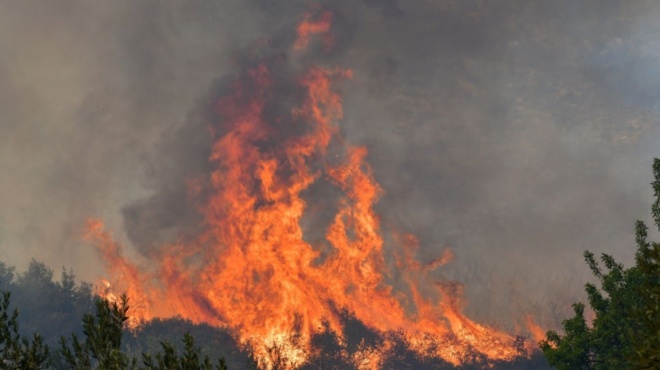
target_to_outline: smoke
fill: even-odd
[[[0,160],[0,259],[23,266],[32,256],[55,266],[68,265],[88,280],[95,280],[99,262],[90,247],[77,238],[86,216],[102,217],[138,254],[196,232],[200,220],[187,193],[187,181],[207,172],[211,139],[207,130],[214,117],[213,105],[229,78],[252,53],[290,59],[286,47],[295,36],[295,26],[305,11],[332,9],[335,49],[314,62],[354,70],[354,79],[343,83],[346,110],[342,129],[349,142],[367,147],[375,175],[385,192],[377,208],[386,227],[412,232],[421,239],[420,260],[430,261],[449,245],[458,257],[440,273],[464,282],[470,302],[467,312],[491,321],[533,310],[548,325],[578,297],[586,275],[581,260],[581,251],[608,252],[629,263],[634,250],[633,225],[636,218],[648,219],[650,165],[660,134],[657,125],[660,46],[656,40],[660,7],[653,1],[449,1],[338,1],[318,2],[258,0],[250,1],[118,1],[98,3],[70,0],[56,3],[8,2],[0,5]],[[310,219],[307,230],[323,223],[322,209],[319,217]],[[310,196],[333,196],[323,189],[312,189]]]

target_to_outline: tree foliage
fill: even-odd
[[[132,369],[137,368],[137,361],[128,357],[121,349],[121,341],[123,333],[124,324],[128,318],[127,313],[129,308],[127,296],[122,295],[119,304],[115,302],[111,303],[106,300],[97,300],[96,305],[96,315],[86,314],[83,318],[83,331],[86,338],[84,342],[80,341],[75,334],[71,334],[71,348],[66,338],[62,337],[60,352],[71,369],[82,370],[94,368],[99,370]]]
[[[50,348],[44,344],[42,338],[39,334],[35,334],[31,340],[20,335],[18,329],[18,310],[9,311],[10,299],[10,293],[4,292],[0,304],[0,368],[21,370],[44,369],[49,365],[49,360]]]
[[[45,343],[52,347],[57,347],[60,336],[64,333],[75,333],[82,336],[82,318],[84,314],[94,310],[94,297],[90,283],[76,284],[75,276],[71,271],[63,270],[59,281],[53,281],[54,272],[43,263],[32,260],[24,273],[16,274],[13,267],[9,268],[0,262],[0,290],[12,292],[12,303],[21,309],[18,321],[23,331],[29,335],[39,332]]]
[[[228,368],[224,358],[219,358],[217,366],[213,366],[208,356],[201,356],[201,352],[199,347],[195,347],[194,340],[190,333],[186,333],[183,340],[184,344],[184,350],[182,354],[178,355],[174,347],[167,342],[161,342],[162,352],[157,354],[154,359],[150,354],[143,354],[143,361],[145,369],[152,370],[227,370]]]
[[[638,221],[637,230],[639,251],[636,257],[637,265],[641,273],[648,277],[637,287],[636,292],[641,299],[640,305],[635,309],[634,316],[640,323],[639,330],[633,333],[633,347],[634,351],[631,357],[631,363],[635,369],[660,369],[660,243],[648,242],[646,225]],[[652,207],[652,214],[656,225],[660,231],[660,159],[655,159],[653,169],[655,181],[652,183],[656,200]]]
[[[174,347],[166,341],[161,343],[162,351],[154,356],[148,353],[142,353],[142,360],[144,367],[139,367],[137,359],[130,356],[122,348],[122,339],[125,323],[128,319],[128,298],[123,294],[118,302],[110,302],[106,300],[97,300],[96,305],[96,315],[86,314],[83,319],[83,332],[86,338],[81,342],[74,333],[71,337],[70,342],[62,336],[60,352],[69,368],[77,370],[97,369],[102,370],[136,369],[159,370],[227,370],[225,359],[219,358],[217,366],[213,366],[209,357],[201,355],[200,348],[195,346],[193,337],[187,332],[184,336],[184,352],[179,355]]]
[[[660,244],[647,242],[647,226],[641,221],[636,222],[636,235],[637,249],[635,266],[626,269],[611,256],[603,253],[600,258],[601,266],[593,253],[585,250],[584,259],[598,282],[599,287],[590,283],[585,285],[589,306],[595,318],[590,326],[585,318],[585,307],[582,303],[573,304],[575,316],[563,322],[563,335],[549,330],[545,339],[539,343],[541,348],[549,363],[561,370],[574,370],[578,369],[591,370],[660,369],[660,267]],[[654,159],[654,185],[656,200],[652,207],[652,212],[656,226],[660,227],[660,160]]]

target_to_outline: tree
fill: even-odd
[[[71,335],[72,349],[68,345],[66,338],[61,337],[61,347],[60,352],[71,369],[84,370],[95,368],[102,370],[129,369],[137,369],[137,360],[129,358],[121,349],[121,341],[124,324],[128,318],[127,313],[129,309],[127,295],[121,295],[119,305],[115,302],[111,303],[106,300],[97,300],[96,305],[96,315],[86,314],[83,318],[83,332],[86,337],[85,342],[80,342],[75,334]]]
[[[647,243],[647,227],[639,221],[637,227],[638,243],[640,249],[636,257],[637,265],[642,273],[648,277],[636,290],[637,294],[641,297],[641,305],[634,311],[634,316],[641,324],[637,332],[632,333],[634,351],[631,357],[631,363],[635,369],[660,369],[660,243]],[[652,214],[656,225],[660,231],[660,159],[655,159],[653,167],[655,181],[652,183],[656,199],[652,207]]]
[[[554,331],[547,331],[546,339],[538,343],[549,363],[561,370],[583,369],[588,370],[657,369],[660,363],[660,330],[659,277],[660,245],[647,242],[647,229],[643,222],[637,220],[636,229],[636,240],[637,244],[636,265],[627,269],[607,254],[601,254],[602,268],[593,253],[585,250],[584,257],[587,264],[598,281],[600,287],[589,283],[585,287],[590,307],[595,316],[591,327],[586,323],[584,303],[573,304],[575,315],[563,322],[563,336]],[[656,225],[660,228],[660,160],[654,159],[654,185],[656,200],[652,210]]]
[[[71,271],[63,270],[60,281],[53,281],[54,272],[43,263],[32,260],[25,272],[18,274],[14,277],[12,273],[7,276],[8,285],[1,284],[0,288],[11,292],[12,303],[21,309],[19,320],[22,332],[28,334],[39,333],[47,345],[57,348],[59,339],[62,334],[74,332],[82,336],[82,329],[81,320],[85,313],[93,312],[95,301],[91,284],[84,283],[76,284],[75,276]],[[0,266],[0,276],[4,278],[4,271],[8,270]],[[13,272],[13,267],[8,271]]]
[[[102,370],[113,370],[138,369],[137,360],[132,358],[123,351],[121,345],[124,325],[128,318],[128,298],[123,294],[118,303],[100,299],[96,303],[96,315],[86,314],[83,318],[83,332],[86,338],[84,342],[80,341],[74,333],[71,337],[71,349],[66,338],[62,337],[60,342],[61,346],[60,353],[69,368],[79,370],[97,369]],[[161,343],[163,352],[156,354],[155,359],[148,353],[142,353],[144,369],[151,370],[228,370],[224,358],[220,358],[214,368],[208,356],[201,356],[200,348],[195,346],[193,337],[188,333],[184,334],[184,352],[179,356],[173,346],[166,341]]]
[[[220,358],[215,368],[213,366],[208,356],[201,357],[200,348],[195,347],[193,337],[188,333],[186,333],[183,340],[184,344],[184,350],[183,355],[179,356],[173,346],[167,342],[161,342],[163,352],[156,355],[154,360],[150,354],[143,354],[143,362],[147,370],[226,370],[228,369],[224,358]]]
[[[17,321],[18,315],[18,310],[9,313],[10,296],[10,292],[4,292],[0,304],[0,368],[3,369],[21,370],[44,369],[49,365],[49,360],[50,348],[44,344],[40,335],[35,334],[31,342],[19,334]]]
[[[585,285],[590,307],[595,315],[592,328],[588,326],[584,316],[585,306],[580,303],[573,305],[575,316],[563,322],[564,336],[550,330],[545,340],[540,343],[541,348],[551,365],[555,366],[560,370],[590,369],[599,370],[615,370],[627,369],[631,366],[628,360],[633,354],[632,334],[640,331],[640,324],[633,314],[642,302],[636,289],[649,278],[636,266],[626,269],[609,255],[604,254],[600,257],[605,269],[599,265],[593,253],[586,251],[584,257],[593,274],[599,281],[600,289],[590,283]]]

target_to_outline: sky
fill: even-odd
[[[208,108],[223,82],[235,74],[239,56],[269,40],[275,44],[289,40],[306,9],[328,8],[336,14],[333,26],[338,49],[315,62],[353,70],[354,78],[341,84],[346,112],[340,129],[350,143],[368,148],[368,160],[385,193],[376,207],[386,226],[416,234],[420,240],[420,260],[429,262],[449,246],[457,256],[440,274],[465,283],[470,315],[498,324],[527,312],[536,315],[547,326],[555,325],[579,294],[588,275],[581,256],[585,248],[630,263],[634,253],[634,221],[650,219],[652,158],[660,156],[660,105],[660,4],[652,0],[536,0],[386,0],[286,1],[264,0],[95,1],[71,0],[51,1],[0,1],[0,260],[23,269],[33,257],[57,270],[71,267],[80,279],[96,281],[104,271],[93,246],[81,239],[87,217],[101,218],[135,256],[194,229],[200,220],[186,196],[186,180],[208,168]]]

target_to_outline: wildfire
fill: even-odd
[[[321,14],[318,18],[313,18],[310,13],[305,14],[304,19],[299,25],[297,29],[297,39],[294,44],[294,48],[299,50],[305,48],[308,44],[312,34],[321,34],[325,50],[328,51],[332,48],[333,42],[333,38],[329,32],[331,27],[332,13],[328,11]]]
[[[113,276],[113,281],[120,282],[119,289],[132,299],[132,314],[127,323],[133,328],[143,321],[153,318],[150,311],[145,307],[145,293],[141,284],[140,280],[143,276],[136,267],[123,257],[121,246],[113,240],[112,235],[104,230],[104,224],[99,220],[89,220],[87,223],[87,232],[85,239],[96,242],[109,272]],[[119,297],[115,292],[115,288],[107,279],[101,279],[97,289],[97,294],[112,302],[118,302]]]
[[[540,326],[536,323],[531,315],[527,315],[525,318],[525,324],[530,333],[531,333],[534,340],[538,342],[546,338],[546,331]]]
[[[522,355],[512,336],[474,322],[462,314],[461,285],[446,281],[432,283],[431,271],[453,259],[450,249],[429,265],[422,265],[414,258],[418,240],[410,235],[394,237],[399,246],[396,266],[409,292],[407,299],[388,282],[388,264],[384,256],[383,230],[373,207],[383,193],[366,161],[367,148],[348,145],[340,136],[337,124],[343,117],[342,98],[335,88],[337,82],[351,77],[352,71],[312,66],[298,77],[296,85],[303,99],[286,114],[274,118],[265,112],[280,97],[274,92],[283,77],[264,61],[246,68],[233,84],[231,92],[218,100],[216,108],[221,120],[213,124],[214,142],[209,160],[214,169],[205,179],[195,179],[192,193],[198,194],[199,211],[204,217],[204,231],[194,242],[161,247],[143,264],[137,264],[123,257],[121,248],[104,229],[101,221],[89,221],[89,235],[98,245],[115,289],[124,290],[139,308],[131,313],[140,320],[177,315],[231,330],[241,341],[255,343],[257,348],[280,345],[292,361],[303,364],[308,351],[309,339],[325,322],[334,331],[342,333],[341,309],[346,309],[371,328],[383,331],[404,330],[413,349],[459,364],[468,351],[475,351],[493,360],[507,360]],[[334,187],[341,193],[333,207],[336,212],[325,233],[325,241],[315,246],[306,242],[301,224],[308,208],[305,192],[313,185],[321,182]],[[303,49],[310,41],[310,35],[318,33],[327,48],[332,14],[327,12],[318,17],[306,16],[298,28],[294,49]],[[355,361],[365,368],[379,368],[380,354],[372,349],[364,349]],[[287,338],[295,326],[299,328],[302,340],[292,344]],[[112,297],[108,282],[101,294]],[[422,291],[420,287],[433,287],[435,292]]]

